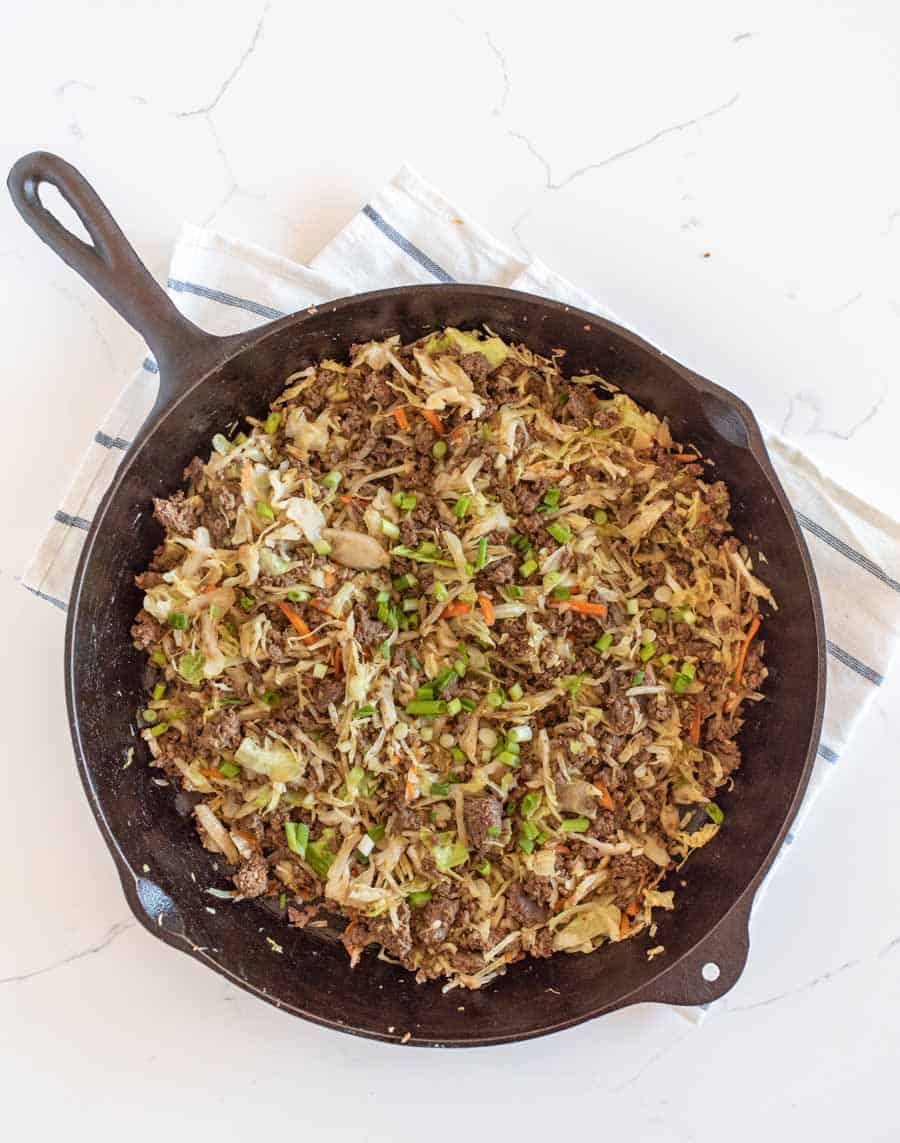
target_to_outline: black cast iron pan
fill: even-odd
[[[75,577],[68,616],[64,675],[76,759],[88,799],[118,868],[131,910],[149,932],[282,1009],[330,1027],[391,1041],[454,1046],[503,1043],[547,1033],[643,1000],[696,1006],[719,997],[736,982],[748,956],[748,920],[754,894],[776,854],[806,787],[818,741],[825,688],[824,637],[819,598],[808,553],[749,408],[727,391],[684,368],[630,332],[589,313],[541,298],[500,288],[459,285],[412,286],[374,292],[322,305],[230,338],[209,336],[182,317],[139,260],[99,198],[79,173],[58,157],[38,152],[20,159],[8,178],[13,200],[28,225],[144,336],[160,367],[158,402],[124,459],[94,518]],[[173,791],[155,786],[145,765],[122,766],[128,748],[136,743],[135,713],[143,704],[144,657],[130,644],[129,627],[141,601],[131,577],[147,565],[161,534],[149,511],[151,497],[170,494],[193,455],[206,453],[213,434],[245,414],[259,414],[280,391],[286,376],[323,356],[341,358],[354,343],[398,332],[405,342],[442,326],[478,327],[486,323],[504,339],[524,342],[541,354],[565,346],[567,370],[602,374],[658,414],[669,416],[675,438],[696,443],[731,486],[736,532],[767,554],[766,576],[781,609],[766,625],[768,700],[753,707],[741,737],[744,759],[736,789],[722,798],[728,821],[716,843],[697,852],[683,871],[675,912],[661,917],[656,941],[666,952],[648,963],[645,939],[621,942],[588,956],[563,955],[517,965],[480,993],[442,995],[438,984],[416,985],[409,974],[368,956],[352,971],[334,930],[293,930],[260,905],[213,902],[202,887],[222,883],[195,835],[189,809]],[[84,223],[94,245],[74,237],[40,204],[40,184],[56,185]]]

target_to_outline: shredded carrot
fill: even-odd
[[[405,431],[409,431],[410,426],[406,410],[401,406],[393,408],[392,412],[401,430]]]
[[[467,614],[471,609],[471,604],[459,601],[452,603],[445,607],[442,613],[442,618],[450,618]]]
[[[554,600],[550,602],[550,606],[562,609],[595,616],[602,617],[606,614],[606,605],[600,602],[594,602],[576,599],[570,599],[566,600]]]
[[[202,768],[197,770],[201,775],[209,779],[220,779],[225,776],[217,769],[213,768]]]
[[[326,571],[324,575],[325,588],[332,589],[337,581],[334,573],[330,571]]]
[[[444,435],[444,427],[438,415],[432,410],[420,408],[419,411],[432,427],[437,435],[441,436]]]
[[[258,846],[258,840],[254,835],[242,830],[236,829],[232,831],[253,846]]]
[[[416,763],[414,761],[410,766],[407,773],[404,796],[407,803],[411,802],[415,798],[418,788],[418,776]]]
[[[632,901],[625,909],[625,913],[630,917],[636,917],[638,913],[639,909],[637,901]]]
[[[335,618],[330,609],[329,603],[317,597],[313,597],[309,602],[309,605],[329,616]]]
[[[740,686],[745,664],[747,654],[750,644],[757,633],[761,625],[759,616],[756,614],[751,622],[746,635],[741,646],[735,671],[733,682],[735,688]]]
[[[613,811],[615,806],[614,801],[606,785],[602,781],[598,781],[593,784],[600,794],[600,802],[605,810]]]
[[[491,599],[485,594],[478,595],[478,602],[484,618],[485,622],[488,627],[493,626],[495,619],[495,614],[493,605]]]
[[[360,498],[347,495],[342,495],[338,497],[340,502],[346,505],[360,505],[365,502]]]
[[[700,459],[696,454],[688,453],[674,454],[673,459],[679,462],[690,462],[697,461]]]
[[[689,738],[692,743],[698,744],[700,740],[701,724],[701,707],[699,701],[695,705],[694,713],[689,733]]]
[[[336,676],[340,676],[342,672],[342,651],[340,646],[336,646],[333,656],[333,668]]]
[[[619,930],[619,939],[623,939],[629,935],[630,931],[630,926],[627,915],[623,912],[620,917]]]
[[[201,588],[201,594],[207,594],[211,593],[217,589],[217,585],[207,584]]]
[[[305,642],[314,642],[314,637],[310,634],[310,629],[305,622],[290,605],[283,601],[277,601],[277,605],[297,632]]]

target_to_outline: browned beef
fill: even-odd
[[[507,892],[506,909],[508,915],[515,924],[522,927],[532,927],[543,924],[546,920],[548,915],[547,909],[532,897],[520,883],[514,882],[509,885]]]
[[[145,649],[161,640],[165,632],[161,624],[147,612],[143,609],[137,614],[135,622],[131,628],[131,635],[135,645],[141,649]]]
[[[239,745],[243,736],[239,716],[234,709],[228,708],[220,711],[213,715],[205,725],[198,739],[198,747],[204,754],[212,756],[224,753],[232,753]]]
[[[450,896],[442,896],[413,911],[413,930],[415,938],[427,947],[435,947],[445,942],[459,912],[460,903],[458,898]]]
[[[186,498],[183,491],[178,490],[168,499],[154,498],[154,517],[167,532],[172,532],[179,536],[189,536],[200,523],[201,504],[194,497]]]
[[[154,571],[147,571],[134,577],[135,585],[145,591],[164,582],[163,576],[159,573]]]
[[[243,863],[233,878],[234,884],[242,898],[253,898],[258,897],[265,893],[268,885],[268,870],[266,861],[261,854],[255,854]]]
[[[502,825],[502,805],[497,799],[488,795],[478,795],[464,798],[464,817],[467,833],[471,844],[476,848],[481,848],[497,839],[487,832],[491,829],[499,829]]]

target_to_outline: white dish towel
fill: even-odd
[[[326,300],[388,286],[453,281],[500,285],[553,298],[624,323],[600,304],[538,262],[523,263],[407,166],[306,266],[300,265],[245,242],[185,223],[173,253],[167,289],[180,310],[200,327],[221,335],[238,332]],[[829,681],[822,738],[808,794],[787,838],[789,845],[814,799],[881,684],[900,634],[900,526],[829,480],[805,456],[776,434],[766,433],[768,449],[809,545],[821,592],[826,623]],[[56,517],[22,580],[25,588],[64,612],[80,550],[92,517],[128,445],[152,407],[156,389],[156,364],[148,357],[97,432]]]

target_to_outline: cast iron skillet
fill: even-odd
[[[809,556],[750,409],[727,391],[687,370],[630,332],[587,312],[506,289],[460,285],[413,286],[379,291],[324,304],[234,337],[211,337],[183,318],[140,261],[99,198],[79,173],[58,157],[37,152],[18,161],[8,177],[13,200],[28,225],[144,336],[159,365],[159,394],[154,409],[126,454],[94,518],[75,577],[68,614],[65,666],[68,711],[78,765],[88,799],[116,863],[131,910],[149,932],[280,1008],[323,1025],[384,1040],[436,1046],[498,1044],[548,1033],[642,1000],[694,1006],[719,997],[737,981],[748,956],[748,920],[754,894],[777,853],[806,786],[819,737],[825,682],[821,607]],[[768,668],[767,700],[752,709],[741,737],[744,759],[736,789],[721,798],[727,821],[717,843],[697,852],[684,869],[675,912],[660,918],[657,939],[666,952],[648,963],[646,938],[608,946],[594,955],[564,955],[520,964],[480,993],[442,993],[438,984],[416,985],[410,975],[369,955],[352,971],[334,929],[294,931],[259,904],[232,905],[213,900],[202,887],[224,883],[197,839],[184,797],[152,784],[140,746],[135,766],[122,768],[127,749],[136,743],[135,712],[143,705],[144,657],[130,644],[129,627],[141,601],[131,577],[147,566],[161,533],[149,510],[151,497],[170,494],[193,455],[208,453],[211,435],[245,414],[260,414],[283,387],[284,377],[323,356],[341,358],[355,342],[398,332],[405,342],[442,326],[478,327],[485,323],[506,340],[523,341],[540,354],[565,346],[567,370],[603,374],[651,410],[669,417],[675,438],[696,443],[730,485],[737,533],[766,552],[765,573],[781,609],[765,626]],[[55,185],[80,217],[94,244],[89,246],[68,232],[39,202],[40,183]],[[710,962],[720,970],[714,983],[702,971]]]

